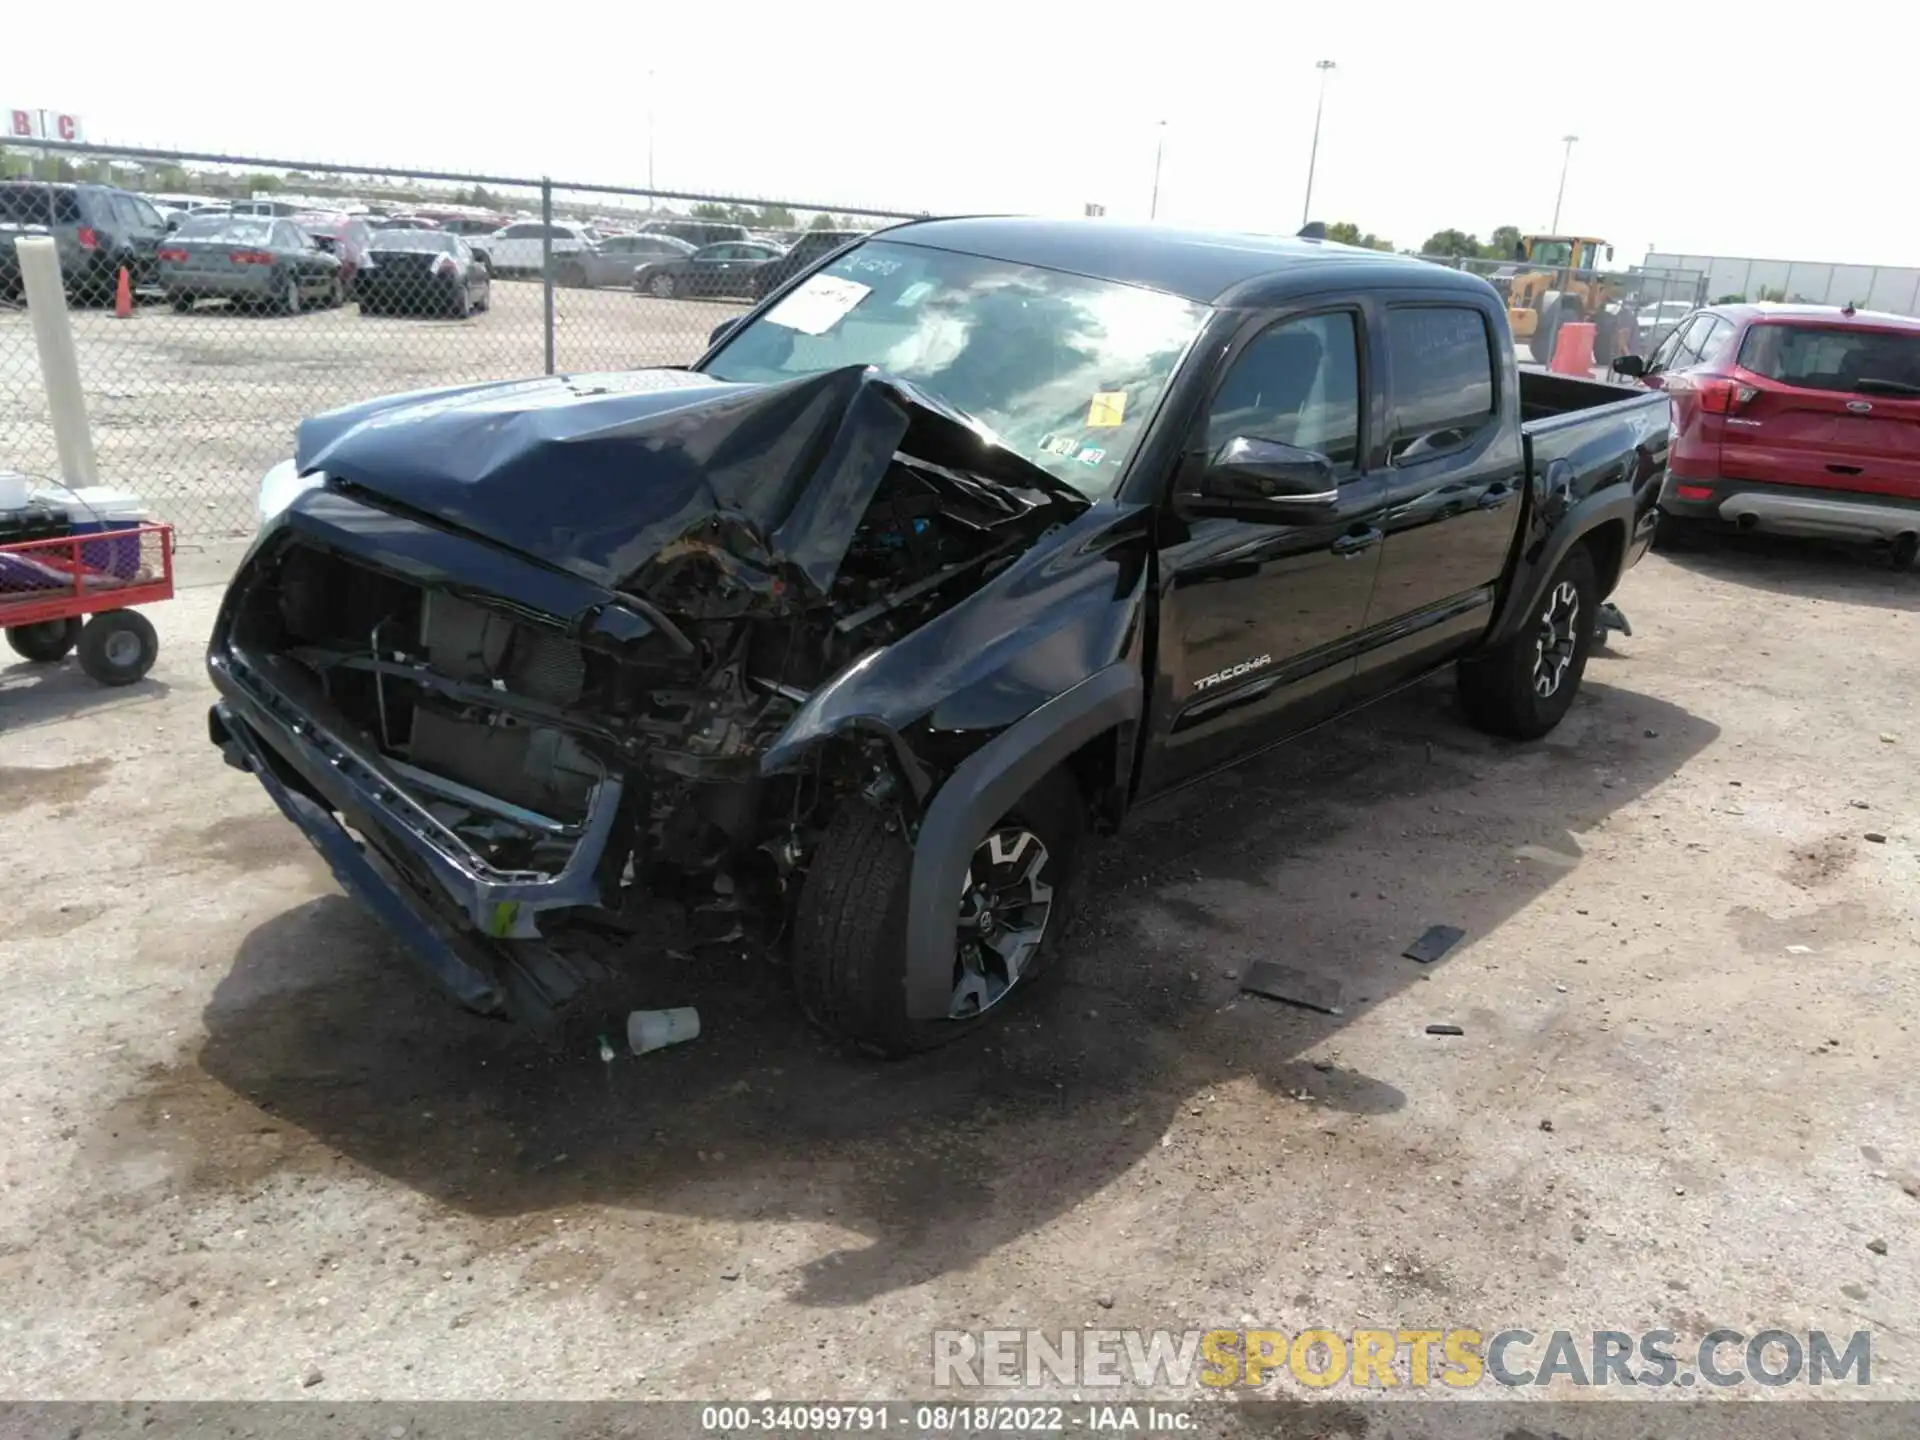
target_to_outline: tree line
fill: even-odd
[[[791,209],[776,202],[758,205],[701,202],[691,206],[691,218],[731,222],[755,230],[868,230],[873,226],[851,215],[838,217],[826,212],[819,212],[803,227]]]
[[[1504,225],[1493,230],[1488,240],[1483,243],[1473,234],[1454,228],[1443,229],[1434,233],[1416,250],[1409,250],[1402,253],[1474,259],[1509,260],[1515,259],[1523,234],[1517,226]],[[1340,243],[1386,252],[1396,251],[1394,243],[1369,231],[1363,232],[1357,224],[1343,221],[1327,226],[1327,239]]]

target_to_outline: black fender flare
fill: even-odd
[[[1635,496],[1629,484],[1617,483],[1596,492],[1566,509],[1544,537],[1521,554],[1513,583],[1488,634],[1486,649],[1499,644],[1513,635],[1542,598],[1553,575],[1568,554],[1605,525],[1618,522],[1622,532],[1621,558],[1623,566],[1635,533]],[[1556,481],[1563,486],[1571,477],[1571,467],[1558,460],[1548,470],[1545,503],[1551,507],[1565,489],[1556,490]],[[1618,575],[1599,577],[1604,597],[1617,584]]]
[[[906,906],[904,983],[907,1015],[914,1019],[945,1019],[951,1005],[958,908],[967,870],[980,837],[1047,773],[1088,742],[1111,728],[1137,721],[1143,709],[1143,680],[1134,663],[1123,659],[1107,665],[1040,706],[983,745],[958,766],[929,802],[916,839]]]

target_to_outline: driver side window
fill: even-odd
[[[1207,417],[1205,446],[1210,456],[1230,440],[1243,437],[1277,442],[1324,454],[1341,473],[1356,470],[1359,452],[1359,381],[1355,314],[1343,310],[1282,322],[1263,332],[1238,355],[1212,399]]]

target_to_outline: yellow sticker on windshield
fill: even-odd
[[[1086,423],[1089,428],[1111,428],[1123,424],[1127,397],[1125,392],[1114,391],[1110,392],[1096,392],[1092,397]]]

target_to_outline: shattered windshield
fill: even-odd
[[[1156,291],[959,253],[874,240],[840,257],[734,336],[703,369],[720,380],[773,383],[856,364],[873,365],[922,388],[985,425],[1009,448],[1092,498],[1110,492],[1207,312],[1201,305]]]

